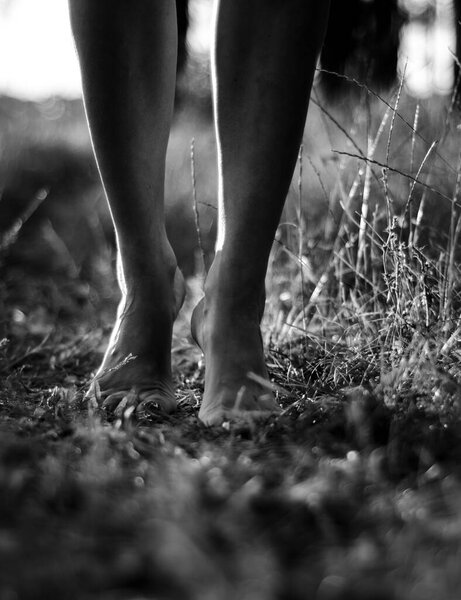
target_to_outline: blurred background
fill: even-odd
[[[0,0],[0,178],[2,195],[0,202],[0,259],[3,267],[94,279],[101,278],[113,262],[114,241],[109,216],[93,160],[81,96],[79,72],[71,35],[66,4],[63,0]],[[338,172],[345,167],[331,149],[350,149],[350,141],[332,124],[331,115],[366,146],[367,128],[373,118],[379,123],[385,106],[367,108],[362,87],[335,74],[345,74],[389,99],[398,87],[399,77],[404,79],[399,110],[412,121],[416,104],[436,123],[440,107],[450,103],[458,72],[456,56],[460,55],[457,31],[461,0],[332,0],[332,16],[320,65],[325,72],[319,74],[306,129],[304,148],[306,164],[302,174],[304,227],[307,240],[322,220],[324,231],[334,228],[327,215],[335,212],[338,201]],[[177,0],[179,36],[178,80],[175,117],[169,148],[166,194],[169,232],[180,264],[187,276],[196,273],[200,262],[193,202],[196,197],[203,248],[208,263],[212,255],[215,231],[216,178],[215,149],[211,119],[209,64],[212,0]],[[285,221],[290,221],[299,182],[298,172],[287,205]],[[191,165],[191,143],[194,139],[194,157]],[[410,152],[400,151],[408,163]],[[391,157],[401,164],[401,155]],[[283,243],[285,234],[282,226],[280,236]],[[408,131],[400,135],[407,140]]]
[[[171,416],[155,412],[137,421],[128,407],[112,425],[79,400],[105,349],[119,292],[115,282],[115,242],[109,214],[93,158],[65,0],[0,0],[0,583],[0,600],[67,598],[103,599],[142,598],[278,598],[459,600],[460,515],[461,281],[456,252],[461,234],[461,125],[458,94],[461,0],[332,0],[331,17],[312,95],[301,152],[270,259],[264,328],[270,374],[286,409],[280,419],[209,430],[197,425],[196,411],[203,389],[203,360],[191,341],[187,313],[202,284],[203,264],[212,258],[216,224],[216,165],[209,72],[211,0],[178,0],[179,56],[175,111],[167,159],[166,188],[167,228],[190,292],[175,329],[172,351],[180,410]]]
[[[56,95],[67,98],[79,98],[81,94],[79,71],[71,37],[66,1],[58,0],[43,0],[39,3],[29,0],[1,0],[0,41],[1,54],[0,87],[1,94],[32,100],[39,100]],[[392,0],[386,3],[389,14],[399,10],[406,19],[399,33],[400,40],[399,73],[406,69],[406,84],[413,93],[426,96],[434,92],[448,93],[453,83],[452,70],[452,53],[456,53],[455,19],[456,7],[452,0],[403,0],[397,3]],[[177,0],[181,34],[187,36],[187,51],[193,60],[207,63],[211,36],[211,26],[212,0]],[[355,28],[360,27],[360,12],[363,19],[369,13],[382,10],[379,0],[354,0],[341,3],[333,1],[332,15],[337,15],[341,11],[341,19],[337,16],[335,20],[344,25],[344,17],[353,22]],[[181,69],[185,62],[184,48],[180,48]],[[357,37],[358,32],[344,31],[344,35]],[[188,7],[188,20],[181,17]]]

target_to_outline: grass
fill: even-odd
[[[461,335],[458,256],[460,167],[457,113],[438,100],[419,106],[398,92],[387,103],[367,95],[341,112],[313,105],[304,144],[270,262],[264,332],[270,373],[284,412],[263,422],[248,420],[209,428],[198,423],[197,410],[203,388],[203,364],[187,330],[187,318],[201,285],[194,269],[201,266],[192,199],[195,195],[205,253],[209,256],[213,235],[215,181],[211,127],[202,117],[180,114],[173,131],[167,180],[168,216],[180,226],[173,243],[188,278],[189,296],[174,333],[173,359],[180,409],[169,417],[154,411],[137,416],[127,413],[112,420],[88,407],[82,396],[104,348],[117,298],[113,272],[113,243],[78,106],[44,107],[60,117],[46,120],[43,107],[26,106],[28,130],[8,112],[9,136],[2,141],[4,194],[13,226],[2,251],[0,374],[0,598],[221,599],[267,600],[458,599],[461,586],[460,369]],[[195,137],[193,192],[190,171],[190,140]],[[26,210],[42,189],[47,198]]]

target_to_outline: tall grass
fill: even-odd
[[[322,119],[317,119],[327,131],[326,137],[335,141],[336,182],[330,175],[325,181],[318,163],[318,155],[300,154],[296,186],[289,197],[285,220],[280,227],[268,282],[271,291],[266,321],[267,339],[274,347],[292,345],[298,353],[300,343],[304,345],[306,360],[322,353],[329,365],[312,389],[365,384],[379,391],[390,404],[405,390],[430,403],[434,396],[455,407],[461,376],[459,368],[460,308],[459,236],[461,231],[460,206],[460,152],[456,147],[458,114],[453,103],[439,101],[440,115],[435,123],[430,122],[429,108],[405,96],[401,86],[388,100],[366,92],[352,118],[341,121],[332,108],[321,107]],[[308,208],[313,188],[307,178],[318,179],[317,202],[329,205],[310,227]],[[308,124],[304,148],[309,146],[310,133]],[[303,182],[309,190],[303,193]]]

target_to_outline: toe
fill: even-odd
[[[172,412],[176,409],[177,405],[176,399],[173,393],[162,393],[158,391],[145,390],[140,391],[133,388],[130,390],[107,390],[101,395],[104,399],[100,404],[102,408],[108,412],[112,412],[117,416],[121,416],[126,409],[132,406],[136,406],[136,412],[149,412],[149,408],[154,406],[168,413]]]
[[[101,400],[101,392],[100,388],[99,383],[96,379],[93,379],[90,384],[89,388],[85,394],[85,399],[89,401],[96,402],[94,403],[99,404]]]
[[[122,391],[109,391],[104,394],[104,399],[101,405],[102,408],[108,411],[112,411],[116,409],[128,394],[129,393],[126,389]]]
[[[113,411],[114,416],[121,418],[125,413],[125,411],[136,403],[136,394],[130,391],[124,395],[120,401],[115,407]]]
[[[222,410],[214,410],[205,412],[199,411],[199,419],[204,425],[208,426],[221,425],[227,418],[227,413]]]
[[[154,392],[143,392],[140,396],[140,401],[136,409],[136,412],[151,412],[152,407],[159,408],[167,413],[173,412],[177,407],[176,398],[171,394],[161,394],[158,392],[152,391]]]

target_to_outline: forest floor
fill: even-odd
[[[0,600],[44,599],[357,600],[458,600],[461,587],[461,333],[457,244],[461,227],[457,206],[460,178],[456,151],[428,151],[428,133],[412,117],[405,165],[387,150],[403,138],[392,119],[367,122],[372,132],[384,131],[384,159],[365,147],[364,156],[335,158],[347,162],[348,176],[319,175],[319,165],[335,161],[305,149],[295,181],[270,263],[264,333],[270,375],[283,413],[261,420],[245,419],[207,428],[196,417],[203,390],[203,359],[189,336],[188,319],[201,290],[201,252],[197,252],[192,208],[183,208],[184,198],[195,198],[203,216],[205,262],[212,244],[214,183],[211,132],[197,137],[192,162],[196,183],[190,184],[190,130],[185,126],[171,144],[183,152],[176,162],[188,167],[179,184],[171,172],[169,193],[180,201],[170,204],[170,219],[184,212],[185,247],[175,247],[188,280],[188,297],[175,328],[172,357],[179,409],[169,416],[155,409],[139,414],[129,411],[111,416],[89,404],[84,397],[107,341],[118,298],[113,269],[114,249],[78,103],[58,103],[24,107],[3,99],[1,116],[10,127],[2,142],[9,158],[3,164],[4,224],[0,271]],[[447,239],[424,238],[417,215],[448,201]],[[315,194],[304,179],[315,180],[317,197],[327,192],[331,221],[324,217],[321,236],[312,234],[323,198],[304,215],[301,197]],[[398,204],[406,215],[415,204],[408,228],[388,216]],[[429,214],[433,224],[444,218],[442,209]],[[397,170],[411,177],[393,182]],[[449,175],[440,174],[441,165],[449,164]],[[396,196],[405,187],[402,203]]]

